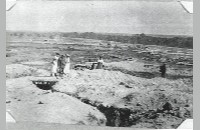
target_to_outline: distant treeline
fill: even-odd
[[[103,34],[94,33],[90,32],[92,33],[64,33],[63,36],[66,37],[82,38],[93,39],[109,41],[112,41],[126,43],[138,44],[151,45],[169,46],[170,47],[188,48],[193,48],[193,38],[191,37],[176,36],[172,37],[169,38],[169,37],[150,36],[144,34],[130,35],[129,36],[125,35]]]
[[[98,40],[111,41],[126,43],[138,44],[151,45],[156,45],[174,47],[185,48],[189,48],[192,49],[193,47],[193,37],[179,36],[169,36],[171,37],[165,36],[157,36],[141,34],[132,35],[114,34],[92,33],[94,32],[76,33],[78,32],[66,33],[36,33],[14,32],[6,32],[11,36],[25,37],[23,36],[30,37],[32,36],[37,37],[47,37],[51,39],[53,39],[56,37],[62,37],[79,38],[94,39]]]

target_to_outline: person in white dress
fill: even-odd
[[[55,57],[52,62],[52,65],[51,76],[55,77],[57,73],[58,66],[57,61],[58,61]]]
[[[68,55],[65,55],[65,61],[64,74],[69,74],[70,72],[70,55],[66,54]]]

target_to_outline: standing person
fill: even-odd
[[[58,60],[58,67],[59,67],[58,71],[61,77],[64,73],[65,63],[65,56],[63,55],[62,54]]]
[[[70,72],[70,56],[71,55],[67,54],[65,56],[65,61],[64,74],[69,74]]]
[[[166,64],[164,62],[160,67],[161,77],[165,77],[166,73]]]
[[[57,61],[58,65],[57,71],[60,76],[61,70],[61,61],[60,56]]]
[[[51,76],[56,77],[54,76],[58,76],[56,75],[57,73],[58,66],[57,62],[58,60],[54,58],[52,62],[52,65]]]
[[[104,62],[102,57],[100,56],[97,62],[97,69],[102,69],[103,68],[103,64]]]
[[[92,63],[91,67],[91,71],[92,70],[96,68],[96,64],[98,63]]]

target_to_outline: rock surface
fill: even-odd
[[[53,93],[49,90],[42,90],[38,88],[32,83],[30,79],[34,78],[32,77],[23,77],[21,78],[13,79],[9,79],[6,81],[7,93],[6,95],[8,100],[11,102],[7,104],[7,109],[9,109],[12,113],[17,121],[27,121],[44,122],[55,123],[74,124],[97,125],[102,125],[104,126],[106,122],[106,119],[104,115],[97,109],[96,108],[81,102],[77,99],[62,93],[55,92]]]

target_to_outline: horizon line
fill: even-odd
[[[79,31],[75,32],[77,31],[69,31],[71,32],[65,31],[22,31],[24,30],[18,31],[10,30],[6,30],[6,32],[14,32],[29,33],[89,33],[104,34],[117,34],[132,35],[138,35],[142,34],[149,35],[154,35],[169,36],[186,36],[193,37],[193,35],[187,34],[162,34],[148,33],[149,34],[145,33],[116,33],[102,32],[95,32],[87,31],[83,32]]]

